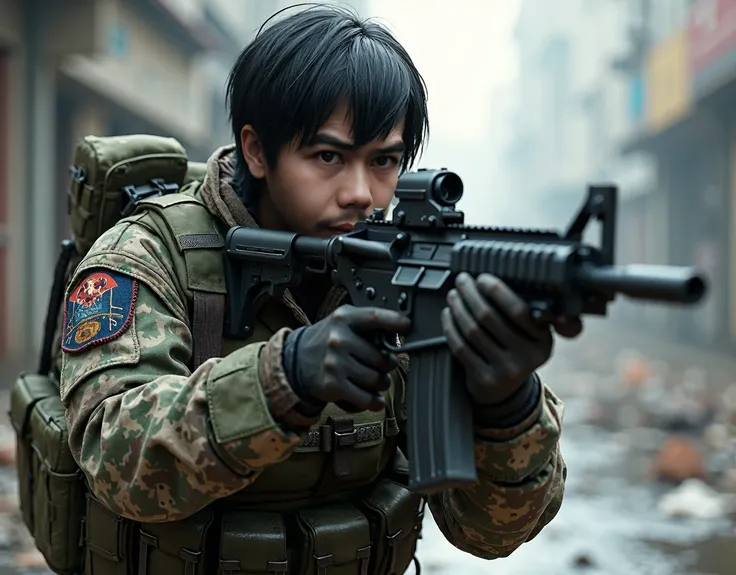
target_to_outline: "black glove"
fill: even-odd
[[[512,425],[529,415],[539,399],[540,383],[532,373],[550,358],[553,347],[553,336],[549,326],[538,323],[532,318],[527,304],[499,279],[489,274],[482,274],[475,281],[469,274],[458,274],[455,288],[448,293],[448,307],[442,311],[442,324],[450,349],[465,368],[467,389],[480,408],[475,413],[506,420],[515,420]],[[575,337],[582,331],[582,325],[579,320],[554,323],[555,330],[564,337]]]
[[[368,410],[379,411],[385,407],[385,401],[380,392],[388,389],[390,385],[389,373],[399,365],[395,355],[376,348],[377,335],[382,332],[401,333],[410,327],[410,320],[397,312],[379,308],[358,308],[346,305],[339,308],[327,317],[312,326],[302,327],[288,334],[284,342],[283,365],[287,378],[302,403],[300,411],[311,410],[321,410],[328,401],[337,404],[340,408],[353,413]]]

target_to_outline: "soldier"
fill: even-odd
[[[229,77],[228,97],[235,144],[217,150],[208,162],[205,180],[188,186],[173,201],[149,202],[100,237],[73,274],[66,303],[61,384],[73,456],[85,474],[92,500],[118,516],[116,548],[105,557],[137,562],[137,573],[287,572],[292,573],[404,573],[412,560],[421,525],[424,499],[406,489],[404,363],[375,349],[370,335],[378,329],[400,334],[408,327],[406,318],[385,309],[352,308],[344,293],[319,274],[262,307],[253,335],[246,341],[222,341],[223,296],[222,237],[231,226],[248,226],[325,236],[345,232],[374,209],[388,207],[400,172],[412,166],[428,130],[424,82],[406,52],[385,28],[338,8],[311,7],[275,22],[259,34],[241,53]],[[483,559],[503,558],[537,535],[561,508],[566,470],[558,443],[564,406],[533,372],[550,358],[554,339],[549,327],[532,322],[526,304],[496,277],[460,275],[443,311],[442,323],[452,352],[466,368],[468,389],[475,403],[476,458],[480,482],[428,497],[428,506],[445,537],[459,549]],[[87,511],[88,572],[110,535],[95,513]],[[85,305],[105,308],[102,321],[73,321],[81,291],[88,285],[103,287],[85,294]],[[562,336],[575,337],[581,325],[554,326]]]

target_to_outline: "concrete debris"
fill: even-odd
[[[659,511],[669,517],[681,517],[705,520],[719,519],[727,516],[735,509],[734,504],[736,502],[734,496],[721,494],[716,491],[698,479],[688,479],[661,498],[658,507]]]
[[[680,483],[688,479],[705,479],[706,472],[703,454],[693,441],[684,437],[673,436],[666,439],[655,458],[650,471],[652,477],[663,481]]]

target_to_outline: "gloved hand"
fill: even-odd
[[[485,406],[495,406],[506,401],[527,384],[539,386],[532,374],[550,358],[553,347],[553,338],[551,328],[535,321],[531,316],[528,305],[500,280],[489,274],[483,274],[474,280],[469,274],[461,273],[456,279],[456,288],[449,291],[447,299],[448,306],[442,312],[442,327],[453,355],[465,366],[468,390],[478,405]],[[559,322],[554,325],[555,331],[564,337],[576,337],[582,330],[582,323],[578,320],[567,322]]]
[[[397,312],[379,308],[361,308],[345,305],[312,326],[301,327],[287,335],[284,345],[283,359],[284,371],[297,396],[308,405],[321,409],[325,403],[331,402],[348,412],[357,412],[366,410],[379,411],[385,407],[385,402],[380,392],[388,389],[390,385],[389,373],[399,365],[395,355],[384,351],[375,346],[376,336],[379,332],[402,333],[410,327],[410,320]]]

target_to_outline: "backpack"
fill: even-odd
[[[174,194],[187,185],[204,179],[207,164],[190,162],[182,145],[176,139],[147,135],[130,135],[111,137],[85,136],[76,145],[68,192],[68,212],[73,238],[62,242],[54,272],[37,372],[19,374],[12,387],[9,416],[16,435],[16,455],[19,503],[22,519],[50,568],[59,575],[73,575],[82,571],[85,551],[84,514],[87,494],[85,478],[71,455],[64,407],[59,394],[59,374],[56,361],[61,353],[59,328],[67,285],[73,271],[98,238],[123,218],[132,214],[139,201]]]

